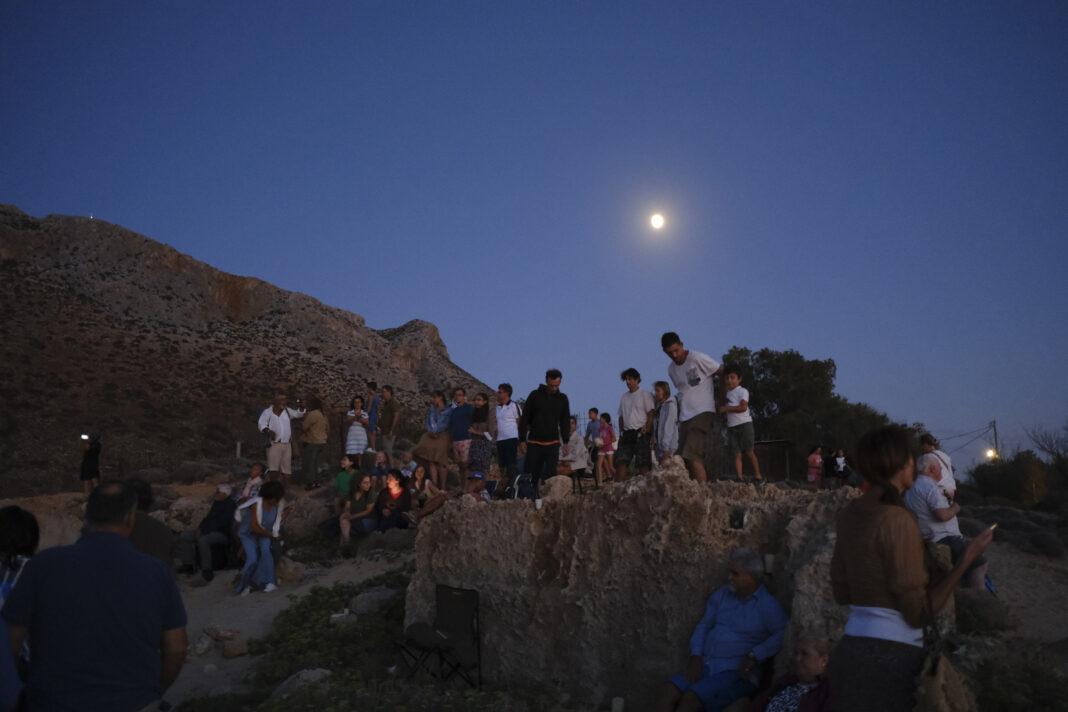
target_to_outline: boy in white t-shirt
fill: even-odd
[[[739,368],[732,365],[725,368],[727,389],[726,404],[718,407],[718,412],[726,414],[729,446],[734,458],[735,468],[738,480],[743,482],[743,453],[747,456],[755,473],[756,482],[763,482],[758,461],[754,451],[755,445],[755,436],[752,418],[748,408],[749,394],[747,389],[741,386],[741,374]]]

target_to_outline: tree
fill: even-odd
[[[758,440],[788,440],[791,472],[803,472],[808,451],[816,445],[824,445],[824,457],[830,457],[833,449],[843,448],[848,456],[855,442],[865,431],[891,423],[888,416],[863,403],[852,403],[834,392],[836,366],[833,360],[808,360],[795,350],[777,351],[765,348],[755,352],[747,348],[734,346],[723,357],[724,363],[738,367],[744,385],[750,392],[749,404]],[[914,432],[923,428],[918,423],[909,428]]]

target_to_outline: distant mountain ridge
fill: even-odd
[[[102,433],[104,476],[200,459],[233,456],[236,441],[243,441],[246,453],[259,444],[255,420],[276,392],[318,394],[330,415],[341,410],[368,379],[391,384],[407,415],[420,417],[430,390],[460,385],[470,389],[490,389],[452,362],[435,326],[419,319],[381,332],[367,327],[363,317],[254,278],[230,275],[144,236],[98,219],[51,215],[38,220],[9,205],[0,205],[0,301],[4,313],[0,355],[4,366],[0,384],[0,498],[78,487],[79,435],[84,432]],[[340,448],[341,422],[331,420],[331,441]]]

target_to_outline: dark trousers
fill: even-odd
[[[302,475],[307,484],[314,481],[318,478],[317,462],[324,445],[320,444],[306,443],[302,443]]]
[[[556,475],[556,470],[560,448],[559,443],[548,445],[540,445],[528,442],[525,460],[525,471],[531,474],[536,488],[538,483]]]
[[[501,474],[511,481],[516,473],[518,442],[518,438],[511,438],[497,441],[497,447],[498,463]]]

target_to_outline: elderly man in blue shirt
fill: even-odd
[[[760,664],[774,656],[780,649],[787,621],[787,617],[780,605],[762,584],[763,564],[761,557],[750,548],[738,548],[731,552],[727,585],[717,590],[708,600],[705,612],[690,640],[690,659],[685,670],[674,676],[662,688],[659,709],[663,712],[718,712],[736,700],[751,695],[756,689],[753,678],[759,678]]]

